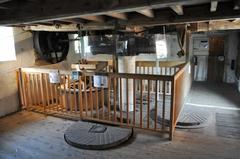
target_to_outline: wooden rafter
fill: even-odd
[[[103,16],[99,15],[100,16],[96,16],[92,15],[93,16],[79,16],[79,18],[91,21],[100,22],[101,22],[101,23],[105,21]]]
[[[109,18],[104,19],[104,16],[110,16],[110,12],[112,17],[119,19],[126,19],[125,14],[129,15],[128,19],[123,21],[118,21],[119,26],[148,26],[154,26],[158,25],[190,23],[213,20],[230,19],[239,18],[240,10],[233,10],[232,0],[218,0],[218,10],[211,13],[209,7],[211,3],[211,0],[178,0],[164,1],[160,0],[146,1],[133,0],[109,1],[99,1],[95,0],[89,1],[90,0],[73,1],[70,3],[66,0],[62,0],[61,3],[57,3],[57,0],[46,1],[42,1],[41,7],[38,7],[40,2],[36,0],[36,3],[29,2],[29,0],[24,1],[18,1],[20,5],[16,5],[15,1],[11,1],[3,5],[12,9],[8,10],[1,10],[0,19],[0,25],[15,25],[39,23],[44,23],[54,21],[67,21],[73,19],[81,19],[84,23],[72,21],[72,24],[89,24],[97,26],[103,23],[111,25],[113,21]],[[181,16],[181,9],[175,14],[169,9],[165,9],[171,6],[184,6],[184,14]],[[140,16],[135,13],[143,12],[145,16]],[[224,12],[218,11],[219,10],[224,10]],[[148,18],[153,17],[155,18]]]
[[[217,11],[218,1],[211,1],[211,5],[210,10],[212,12],[216,12]]]
[[[223,21],[215,21],[203,22],[192,24],[191,25],[191,31],[196,32],[209,31],[226,30],[239,30],[240,28],[240,23],[238,22],[231,21],[225,20],[221,20]]]
[[[76,24],[82,24],[86,23],[86,20],[78,18],[74,18],[72,19],[64,19],[60,20],[63,21]]]
[[[154,16],[153,10],[151,9],[145,9],[141,10],[139,10],[135,11],[141,14],[150,18],[153,18]]]
[[[112,17],[123,20],[127,20],[127,16],[126,13],[122,13],[110,12],[111,13],[106,13],[106,15]]]
[[[169,7],[173,10],[173,11],[179,15],[183,15],[184,14],[183,9],[184,8],[180,5],[173,5]]]
[[[149,9],[159,9],[168,7],[174,5],[182,5],[180,6],[191,5],[206,4],[211,2],[211,0],[173,0],[169,1],[157,0],[152,1],[126,0],[117,1],[113,0],[109,1],[110,0],[94,0],[88,1],[90,0],[73,1],[69,2],[69,0],[61,0],[60,4],[58,0],[45,1],[41,2],[41,5],[39,5],[39,1],[36,0],[36,3],[31,3],[33,2],[26,0],[28,1],[10,1],[5,7],[9,7],[13,11],[5,11],[0,14],[0,24],[7,24],[5,25],[14,24],[19,24],[24,23],[46,21],[53,20],[66,19],[77,18],[84,15],[92,16],[103,15],[107,12],[115,12],[120,13],[127,12],[131,12]],[[221,1],[231,1],[229,0],[218,0]],[[149,17],[153,16],[150,12]]]

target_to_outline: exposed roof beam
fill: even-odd
[[[79,16],[79,18],[91,21],[100,22],[101,23],[105,21],[103,16],[99,15],[100,16],[96,16],[92,15],[94,16]]]
[[[186,23],[207,22],[211,20],[227,20],[232,19],[239,18],[240,12],[240,10],[233,10],[232,7],[232,3],[223,3],[225,4],[221,4],[221,10],[224,10],[224,13],[220,11],[214,12],[210,12],[209,5],[200,6],[186,7],[184,10],[184,15],[180,16],[175,16],[173,17],[170,10],[165,10],[161,12],[156,12],[155,17],[154,19],[144,18],[146,19],[142,18],[128,20],[128,24],[126,25],[138,25],[147,27],[151,26],[166,25],[185,24]]]
[[[126,13],[122,13],[110,12],[111,13],[106,13],[106,15],[112,17],[123,20],[127,20],[127,16]]]
[[[240,23],[236,23],[225,20],[221,21],[211,21],[208,23],[203,22],[194,24],[191,24],[191,26],[193,26],[191,30],[191,31],[196,32],[208,31],[225,30],[239,30],[240,28]]]
[[[209,24],[209,30],[231,30],[240,29],[240,25],[239,23],[235,23],[227,21],[210,21]]]
[[[154,17],[154,14],[152,9],[144,9],[143,10],[139,10],[135,11],[145,16],[152,18]]]
[[[174,5],[191,6],[189,5],[208,4],[212,1],[208,0],[173,0],[150,0],[152,1],[145,0],[141,1],[137,0],[133,0],[129,1],[130,0],[112,1],[114,0],[109,1],[85,0],[77,1],[73,1],[69,4],[69,0],[61,0],[61,3],[57,0],[46,1],[46,0],[41,3],[41,7],[35,3],[31,3],[26,1],[17,1],[20,5],[16,5],[16,1],[13,0],[8,3],[3,7],[9,7],[12,9],[9,11],[5,11],[1,12],[0,17],[0,25],[14,25],[31,23],[35,23],[47,21],[66,19],[78,18],[82,16],[93,16],[104,15],[108,12],[129,12],[143,10],[148,9],[152,9],[165,8]],[[219,0],[219,2],[226,1],[231,1],[229,0]],[[170,12],[166,17],[172,16]],[[185,11],[187,7],[184,10],[184,14],[186,14]],[[209,4],[208,6],[208,12],[209,10]]]
[[[78,18],[73,18],[75,19],[63,19],[60,21],[70,22],[68,23],[82,24],[86,23],[86,20]]]
[[[211,5],[210,10],[212,12],[216,12],[218,4],[218,1],[211,1]]]
[[[51,25],[52,26],[46,25],[39,25],[33,24],[35,25],[24,26],[23,29],[25,30],[42,31],[50,31],[65,32],[78,31],[79,29],[77,25],[75,24],[61,24],[60,27],[56,27]],[[113,25],[106,25],[105,24],[97,26],[93,25],[95,26],[90,25],[86,25],[82,26],[81,30],[112,30],[116,27]]]
[[[179,15],[183,15],[184,14],[183,9],[184,8],[180,5],[172,5],[174,6],[170,6],[170,7],[173,11]]]

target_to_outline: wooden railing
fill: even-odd
[[[175,92],[171,94],[171,115],[170,119],[171,123],[170,130],[170,139],[174,138],[173,137],[173,133],[175,128],[182,109],[184,105],[186,98],[190,90],[192,82],[190,71],[190,63],[186,63],[188,64],[181,65],[179,70],[174,76],[172,87],[172,92]]]
[[[187,65],[183,66],[179,66],[179,68],[175,75],[134,74],[120,73],[107,73],[81,74],[78,78],[73,80],[69,71],[59,71],[60,83],[50,83],[49,74],[52,70],[39,69],[23,68],[18,71],[18,83],[22,108],[29,110],[51,115],[74,119],[88,120],[124,126],[144,129],[168,133],[171,140],[175,126],[177,118],[184,103],[183,102],[187,92],[183,95],[178,93],[186,89],[182,83],[188,84],[184,81],[187,76]],[[101,77],[106,79],[106,84],[101,86],[94,84],[95,78]]]
[[[174,76],[179,69],[183,62],[171,61],[158,61],[158,66],[156,61],[137,61],[136,63],[135,72],[141,74],[148,74],[161,75],[165,75]],[[171,81],[168,81],[166,84],[166,94],[171,95]],[[159,91],[159,93],[163,94],[163,84],[164,83],[160,82],[158,87]],[[148,88],[148,86],[146,82],[144,82],[144,87],[143,91],[146,91]],[[150,85],[150,90],[152,90],[154,89],[154,85]]]

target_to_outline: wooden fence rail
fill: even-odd
[[[91,75],[83,74],[76,79],[71,76],[71,72],[65,71],[59,71],[60,82],[56,83],[50,83],[49,75],[52,70],[35,69],[25,68],[20,69],[17,73],[19,90],[22,108],[29,110],[51,115],[61,116],[60,117],[93,121],[144,129],[161,132],[169,134],[169,138],[172,139],[173,132],[176,124],[176,120],[184,103],[183,102],[186,94],[180,95],[177,93],[186,89],[182,83],[186,84],[185,80],[188,74],[187,69],[187,64],[184,67],[180,66],[175,70],[174,74],[166,75],[147,74],[107,73],[95,73]],[[104,85],[96,85],[95,83],[98,76],[106,80]]]

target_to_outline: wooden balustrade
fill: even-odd
[[[88,120],[130,127],[138,128],[169,133],[169,136],[172,140],[172,136],[176,123],[176,121],[182,107],[187,90],[183,95],[182,93],[188,83],[185,81],[188,76],[187,69],[187,65],[178,68],[174,67],[175,72],[163,75],[148,73],[150,74],[135,73],[137,74],[100,72],[99,73],[80,75],[78,79],[73,80],[69,71],[59,71],[60,83],[50,83],[49,74],[52,70],[36,69],[24,68],[18,72],[18,84],[22,107],[34,111],[51,115],[54,115],[66,118]],[[94,87],[94,76],[106,77],[107,81],[107,85],[104,87]]]
[[[190,71],[190,63],[188,63],[184,65],[181,65],[179,70],[174,76],[174,78],[172,84],[172,92],[173,92],[171,96],[171,115],[170,119],[171,123],[170,130],[170,139],[174,138],[173,137],[173,133],[177,123],[178,118],[184,105],[185,100],[190,90],[192,82]]]

